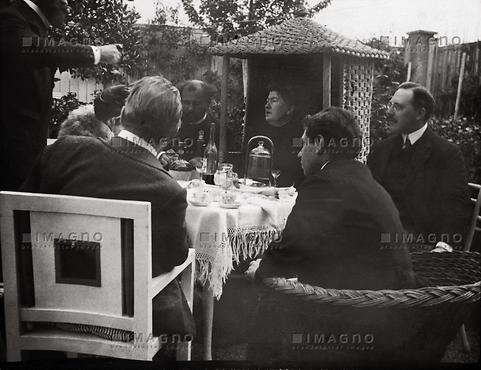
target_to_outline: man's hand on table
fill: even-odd
[[[176,151],[170,150],[166,151],[168,152],[164,152],[160,154],[158,158],[161,164],[164,168],[168,168],[172,162],[178,159],[179,157],[177,153],[174,152]]]
[[[253,279],[255,278],[255,274],[260,265],[261,259],[252,260],[248,268],[245,272],[245,274],[248,278]]]

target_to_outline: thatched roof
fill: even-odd
[[[359,41],[349,39],[320,25],[306,17],[300,17],[287,20],[280,24],[252,34],[210,48],[210,53],[218,55],[226,55],[243,58],[255,55],[268,55],[317,54],[321,53],[342,54],[367,58],[381,58],[386,59],[390,56],[385,52],[370,47],[363,44]]]

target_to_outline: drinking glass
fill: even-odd
[[[274,187],[277,187],[277,178],[280,176],[281,172],[279,169],[273,169],[271,173],[274,181]]]
[[[199,173],[201,185],[202,185],[203,181],[203,175],[207,170],[207,159],[205,158],[201,158],[201,161],[196,163],[195,171],[196,169],[197,173]]]

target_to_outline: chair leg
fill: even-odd
[[[202,320],[203,344],[203,361],[212,361],[212,335],[213,325],[214,303],[214,298],[212,290],[209,287],[205,286],[202,289],[202,308],[203,316]]]
[[[190,361],[191,359],[191,341],[181,341],[177,343],[176,358],[177,361]]]
[[[21,355],[21,351],[17,348],[18,349],[9,348],[8,343],[7,346],[7,361],[10,362],[17,362],[22,360]]]
[[[471,347],[468,339],[467,336],[465,328],[465,325],[463,324],[460,329],[460,334],[462,339],[463,349],[466,353],[470,353],[471,351]]]

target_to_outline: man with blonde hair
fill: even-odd
[[[168,271],[185,261],[188,251],[185,229],[186,191],[179,186],[163,168],[156,158],[158,148],[163,138],[176,133],[179,127],[182,109],[179,91],[163,76],[145,77],[134,83],[121,114],[121,123],[124,128],[118,135],[107,142],[99,138],[66,136],[59,139],[52,145],[47,147],[37,161],[30,176],[22,187],[22,191],[128,200],[151,201],[152,227],[152,270],[154,276]],[[185,298],[177,282],[175,280],[153,300],[153,317],[154,335],[167,334],[191,335],[195,332],[193,319]],[[84,269],[84,266],[71,266],[72,269]],[[125,288],[133,290],[133,285]]]

